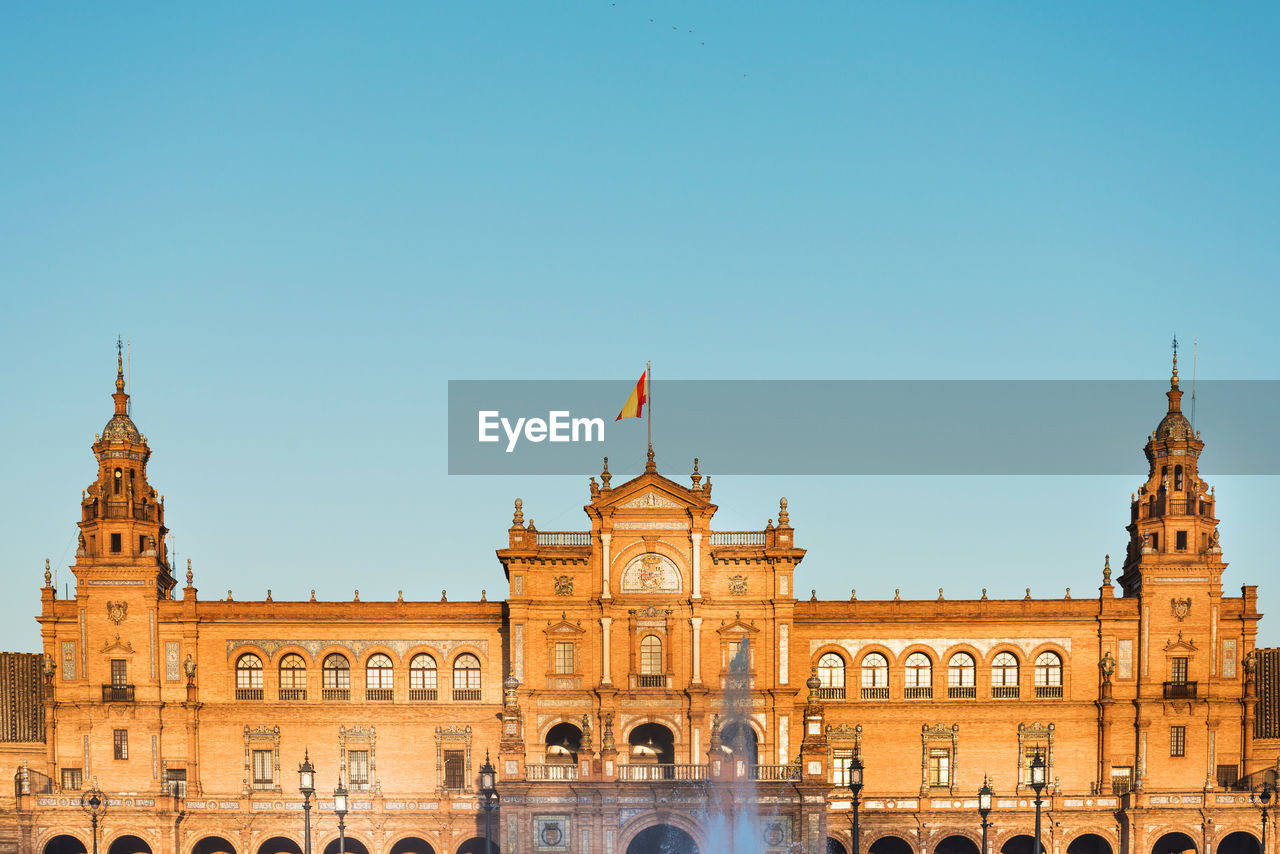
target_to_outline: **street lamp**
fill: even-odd
[[[98,826],[100,818],[107,810],[107,804],[105,796],[98,786],[96,776],[94,775],[92,788],[81,795],[80,806],[91,819],[93,850],[93,854],[98,854]]]
[[[1261,834],[1261,854],[1267,854],[1268,811],[1275,794],[1275,785],[1269,780],[1265,780],[1257,796],[1257,800],[1261,808],[1262,829]]]
[[[314,780],[315,769],[309,760],[309,751],[304,751],[304,761],[299,767],[299,774],[300,778],[299,789],[304,797],[304,854],[311,854],[310,810],[311,810],[310,800],[315,791]]]
[[[1036,795],[1034,802],[1036,807],[1035,826],[1035,854],[1043,854],[1044,849],[1041,844],[1041,811],[1042,801],[1041,794],[1046,784],[1046,765],[1041,751],[1038,748],[1030,766],[1030,783]]]
[[[988,818],[992,808],[992,791],[989,784],[989,779],[984,774],[984,782],[978,793],[978,808],[981,818],[981,825],[982,843],[981,854],[988,854],[988,830],[991,825]]]
[[[345,854],[345,827],[344,820],[348,810],[347,791],[340,778],[338,785],[334,792],[334,810],[338,818],[339,840],[339,854]]]
[[[480,769],[480,792],[484,799],[485,823],[485,854],[491,854],[493,845],[491,837],[491,812],[497,799],[496,778],[495,770],[490,761],[488,751],[486,751],[486,759]]]
[[[852,854],[859,854],[860,845],[859,818],[860,795],[863,787],[863,776],[864,766],[859,756],[855,754],[850,761],[849,768],[849,785],[852,795]]]

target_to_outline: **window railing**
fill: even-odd
[[[636,679],[637,687],[644,688],[660,688],[666,686],[666,678],[665,674],[637,674]]]
[[[992,698],[997,699],[1014,699],[1018,698],[1020,693],[1018,685],[1007,685],[999,686],[993,685],[991,691]]]
[[[322,700],[327,701],[348,701],[350,698],[350,688],[322,688]]]
[[[525,780],[530,781],[571,781],[579,779],[579,769],[576,763],[550,763],[546,764],[525,764]]]
[[[861,699],[866,700],[887,700],[889,697],[889,690],[887,686],[884,687],[863,687],[861,690]]]
[[[912,700],[927,699],[932,699],[932,687],[908,687],[904,689],[904,699]]]
[[[800,779],[800,767],[795,764],[783,764],[755,765],[750,767],[750,775],[751,779],[763,781],[787,781]]]
[[[1059,685],[1037,685],[1035,688],[1035,697],[1041,699],[1061,699],[1063,696],[1063,686]]]
[[[135,696],[134,686],[129,684],[104,684],[102,687],[102,702],[134,702]]]
[[[433,702],[437,701],[439,691],[435,688],[421,688],[419,689],[410,689],[409,694],[409,700],[413,702]]]
[[[267,779],[255,779],[253,787],[255,791],[276,791],[277,789],[273,780]]]
[[[1183,682],[1175,681],[1163,683],[1163,695],[1164,699],[1193,699],[1197,697],[1198,682]]]
[[[1111,783],[1111,788],[1113,796],[1122,796],[1128,794],[1132,789],[1132,782],[1130,776],[1113,776]]]
[[[763,531],[712,531],[711,536],[711,545],[715,546],[722,545],[765,545],[765,535]]]
[[[391,702],[393,699],[393,689],[389,688],[370,688],[366,690],[366,701],[371,702]]]
[[[281,688],[279,691],[279,701],[305,701],[307,698],[307,688]]]
[[[481,700],[481,689],[462,689],[454,688],[452,692],[452,699],[456,702],[477,702]]]
[[[828,687],[819,687],[816,691],[816,695],[819,700],[842,700],[846,699],[845,687],[841,686],[837,687],[832,686]]]
[[[948,697],[951,699],[972,699],[976,698],[976,686],[950,686],[948,689]]]
[[[235,699],[239,701],[262,701],[264,692],[262,688],[238,688],[235,689]]]
[[[618,766],[618,780],[623,781],[683,780],[694,781],[707,780],[709,766],[705,764],[626,764]]]
[[[590,546],[592,541],[590,532],[561,531],[549,531],[545,532],[539,531],[536,536],[536,545],[559,546]]]

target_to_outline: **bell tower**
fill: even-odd
[[[1204,444],[1181,410],[1181,397],[1175,344],[1167,411],[1143,448],[1150,469],[1147,480],[1132,497],[1130,522],[1127,528],[1130,538],[1120,582],[1125,596],[1139,595],[1150,582],[1177,583],[1180,579],[1219,588],[1224,567],[1219,546],[1214,491],[1198,475],[1198,461]]]
[[[113,414],[91,447],[99,464],[97,477],[82,494],[79,543],[73,568],[79,586],[124,586],[154,591],[156,598],[167,598],[175,583],[171,573],[166,549],[163,496],[158,497],[147,478],[146,467],[151,453],[145,436],[141,435],[130,416],[129,397],[125,390],[122,348],[119,340]]]

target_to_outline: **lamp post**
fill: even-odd
[[[1275,785],[1269,780],[1265,780],[1256,797],[1261,809],[1261,854],[1266,854],[1267,848],[1268,812],[1275,793]]]
[[[334,810],[338,818],[339,842],[339,854],[345,854],[345,825],[344,820],[348,810],[347,791],[340,778],[338,785],[334,792]]]
[[[852,854],[859,854],[860,845],[859,818],[860,795],[863,787],[863,776],[864,766],[859,756],[855,753],[849,764],[849,785],[852,795]]]
[[[98,854],[98,828],[100,817],[108,810],[105,796],[98,786],[95,775],[92,788],[82,794],[80,805],[82,809],[91,818],[93,854]]]
[[[978,808],[981,818],[981,831],[982,841],[981,854],[988,854],[988,830],[991,825],[988,818],[992,808],[992,791],[989,784],[989,779],[984,774],[984,782],[978,793]]]
[[[480,792],[484,799],[485,825],[485,854],[491,854],[493,845],[491,837],[491,812],[497,797],[495,768],[491,765],[488,752],[486,750],[486,759],[480,769]]]
[[[309,760],[309,751],[304,751],[304,761],[299,767],[299,774],[300,778],[299,789],[304,797],[304,854],[311,854],[310,801],[315,791],[314,780],[315,769]]]
[[[1043,854],[1044,849],[1041,843],[1041,811],[1042,801],[1041,794],[1046,784],[1046,765],[1041,751],[1038,748],[1030,766],[1030,782],[1035,794],[1034,802],[1036,807],[1035,824],[1035,849],[1034,854]]]

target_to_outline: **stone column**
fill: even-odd
[[[700,634],[702,621],[702,617],[691,617],[690,621],[692,628],[692,663],[691,684],[701,684],[700,671]]]
[[[702,598],[701,592],[700,559],[700,546],[702,535],[699,531],[691,533],[692,549],[692,598],[697,599]]]
[[[602,684],[611,684],[611,673],[610,668],[611,664],[610,643],[612,617],[601,617],[600,621],[602,628]]]
[[[601,599],[611,599],[610,586],[610,554],[611,534],[602,533],[600,536],[601,543],[602,569],[602,590]],[[605,673],[608,673],[607,663]],[[607,639],[606,641],[606,651],[607,649]]]

